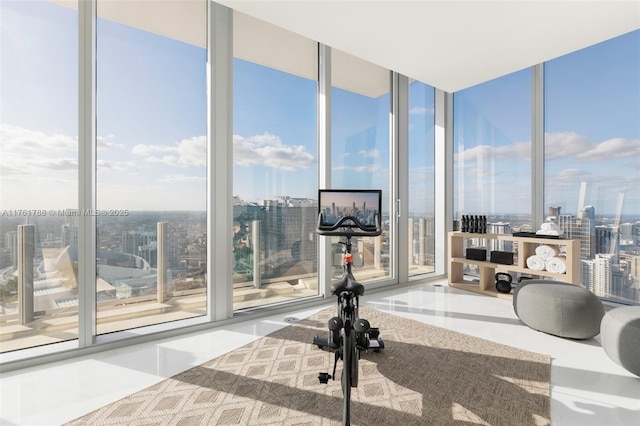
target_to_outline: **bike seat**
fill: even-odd
[[[349,292],[354,294],[357,296],[361,296],[364,294],[365,288],[362,284],[358,283],[352,275],[346,273],[341,279],[341,280],[331,285],[331,292],[333,295],[337,295],[343,292]]]

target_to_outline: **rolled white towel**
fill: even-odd
[[[537,232],[536,230],[536,235],[542,235],[557,236],[561,236],[563,235],[562,231],[556,230],[546,230],[548,231],[542,230],[538,230]]]
[[[545,260],[544,260],[540,257],[536,255],[535,255],[528,257],[526,260],[526,264],[529,269],[537,271],[541,271],[545,270]]]
[[[562,274],[566,272],[566,263],[562,258],[558,257],[553,257],[546,260],[545,266],[547,271],[558,274]]]
[[[548,260],[550,258],[557,256],[559,252],[558,252],[557,248],[551,246],[545,245],[541,245],[537,247],[536,247],[535,251],[536,255],[540,257],[544,261]]]

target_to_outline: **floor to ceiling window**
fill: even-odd
[[[317,271],[317,240],[315,232],[317,212],[317,129],[318,43],[234,11],[233,114],[233,305],[235,310],[311,296],[318,294]]]
[[[527,69],[454,93],[453,125],[454,153],[454,218],[460,224],[469,216],[486,216],[487,222],[486,232],[496,234],[509,234],[515,231],[532,231],[532,190],[531,185],[532,121],[532,71]],[[514,251],[510,243],[472,239],[467,239],[467,244],[492,250]],[[476,265],[465,265],[465,273],[471,276],[477,276],[479,271]]]
[[[409,244],[409,277],[434,272],[435,268],[435,184],[434,151],[435,137],[434,108],[435,98],[434,88],[418,81],[412,81],[409,85],[409,127],[408,131],[409,157],[408,223],[409,234],[408,238]]]
[[[100,334],[206,314],[207,239],[206,218],[206,161],[207,119],[206,78],[206,2],[202,0],[151,2],[114,2],[99,0],[97,4],[98,19],[96,28],[97,38],[97,209],[97,330]],[[178,11],[184,19],[173,18]]]
[[[490,227],[488,231],[495,233],[509,233],[522,230],[531,230],[531,74],[531,70],[527,69],[454,93],[454,219],[460,221],[463,215],[486,215]]]
[[[391,254],[392,242],[391,215],[393,211],[391,203],[391,136],[390,132],[391,92],[391,74],[389,70],[347,54],[336,49],[331,50],[331,79],[332,83],[331,126],[331,187],[337,189],[382,189],[382,224],[383,232],[381,236],[359,238],[357,248],[354,243],[354,263],[357,267],[354,274],[359,281],[364,282],[392,277]],[[332,271],[339,276],[342,271],[341,264],[335,264]],[[341,247],[337,242],[337,238],[333,238],[334,242],[332,251],[341,252]]]
[[[598,296],[626,303],[640,303],[640,30],[619,37],[545,63],[545,205],[568,237],[580,240],[582,284]]]
[[[77,338],[78,323],[77,294],[77,259],[74,255],[74,245],[77,241],[75,213],[78,205],[78,119],[77,61],[78,14],[76,10],[44,1],[4,1],[0,2],[0,20],[2,32],[0,75],[2,120],[0,124],[0,203],[1,207],[0,228],[0,349],[5,352]]]

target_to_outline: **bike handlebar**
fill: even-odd
[[[319,213],[318,218],[316,231],[319,235],[334,236],[344,236],[348,237],[357,236],[381,236],[382,230],[379,217],[377,218],[375,226],[363,226],[355,216],[344,216],[333,225],[327,225],[322,223],[322,213]],[[344,224],[350,221],[352,224]]]

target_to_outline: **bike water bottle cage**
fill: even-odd
[[[356,296],[363,296],[365,289],[364,285],[357,282],[353,276],[349,274],[345,274],[341,279],[341,280],[331,285],[331,293],[334,295],[339,295],[344,292],[351,293]]]

